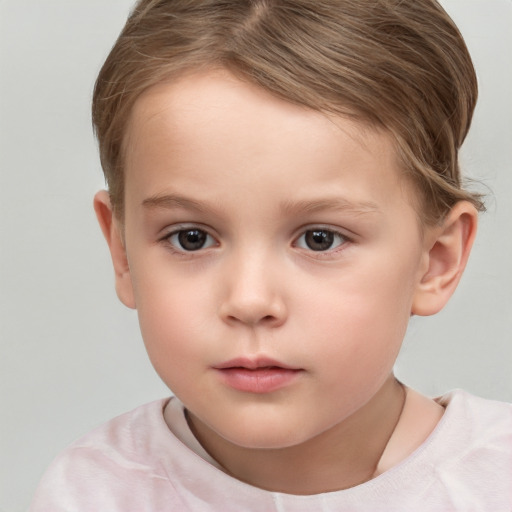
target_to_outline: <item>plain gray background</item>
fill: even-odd
[[[45,467],[65,445],[113,416],[169,393],[151,368],[142,346],[135,313],[123,307],[115,297],[109,256],[92,211],[92,196],[103,183],[90,123],[89,107],[93,81],[131,6],[131,0],[0,0],[0,408],[0,512],[24,511]],[[481,93],[472,131],[464,148],[462,160],[465,172],[493,190],[488,202],[489,211],[482,216],[479,235],[464,280],[448,308],[434,318],[414,318],[396,369],[400,379],[432,396],[458,386],[485,397],[512,401],[512,196],[512,78],[510,57],[512,53],[512,2],[508,0],[443,0],[443,4],[458,23],[472,53],[479,77]]]

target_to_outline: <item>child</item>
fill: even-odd
[[[477,95],[476,77],[465,44],[452,21],[434,0],[140,0],[100,73],[94,94],[93,117],[108,188],[95,196],[95,210],[112,255],[118,296],[126,306],[137,309],[144,341],[155,369],[177,397],[145,405],[92,432],[60,455],[46,474],[33,501],[32,511],[303,511],[510,511],[512,507],[512,407],[455,391],[432,401],[395,380],[393,366],[411,315],[433,315],[443,308],[458,284],[475,237],[480,198],[462,189],[457,153],[468,131]]]

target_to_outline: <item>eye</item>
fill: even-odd
[[[296,246],[303,249],[307,249],[318,252],[331,250],[337,248],[347,241],[346,237],[335,231],[327,229],[318,228],[305,231],[297,240]]]
[[[187,229],[181,229],[170,234],[167,239],[172,246],[176,249],[187,252],[197,251],[203,249],[213,246],[215,242],[214,238],[205,231],[197,228],[191,228]]]

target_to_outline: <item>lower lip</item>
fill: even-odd
[[[254,369],[254,370],[238,367],[234,368],[227,368],[217,370],[221,375],[224,382],[229,386],[239,391],[262,394],[276,391],[292,383],[298,376],[301,370],[297,370],[274,367]]]

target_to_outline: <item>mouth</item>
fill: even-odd
[[[237,358],[220,364],[213,367],[219,375],[223,383],[229,387],[242,392],[261,394],[274,392],[293,383],[304,370],[300,368],[296,368],[274,360],[266,358],[258,358],[254,359],[246,358]]]
[[[215,366],[214,368],[219,370],[235,368],[240,368],[250,370],[258,370],[272,368],[277,368],[289,370],[299,370],[299,369],[270,358],[262,357],[253,359],[240,357],[227,361]]]

